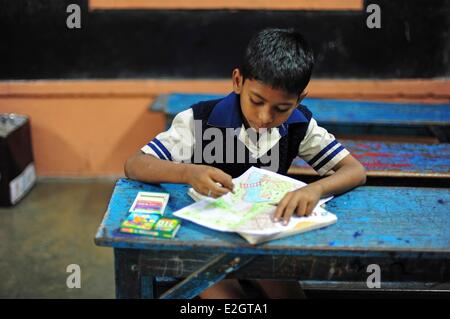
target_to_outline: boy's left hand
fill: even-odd
[[[318,185],[310,184],[306,186],[294,191],[287,193],[279,203],[278,203],[276,211],[273,218],[275,222],[280,221],[286,225],[289,221],[291,217],[294,213],[298,216],[306,216],[310,215],[320,199],[322,195],[322,188]]]

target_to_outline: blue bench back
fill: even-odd
[[[353,125],[358,124],[381,125],[388,125],[427,126],[431,125],[450,126],[450,104],[415,104],[371,102],[310,98],[305,98],[302,103],[310,109],[318,122],[346,124]],[[160,95],[151,106],[151,110],[156,111],[164,111],[171,117],[182,111],[187,109],[192,105],[201,101],[221,98],[224,95],[172,93],[174,94]]]

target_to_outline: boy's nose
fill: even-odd
[[[260,112],[259,117],[259,119],[262,125],[266,125],[271,123],[273,120],[273,114],[272,116],[271,112]]]

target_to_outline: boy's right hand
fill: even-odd
[[[204,195],[209,196],[216,198],[226,194],[230,191],[233,191],[234,186],[232,182],[232,177],[221,170],[212,166],[192,164],[188,164],[186,168],[186,179],[187,183],[191,185],[196,191]],[[218,185],[219,182],[222,186]]]

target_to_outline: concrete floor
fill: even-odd
[[[113,253],[111,248],[98,247],[94,243],[94,237],[110,199],[115,181],[111,180],[41,179],[19,204],[11,208],[0,208],[0,298],[114,298],[115,293],[114,286]],[[71,264],[78,264],[81,269],[81,288],[67,289],[66,280],[70,273],[66,273],[66,267]]]

